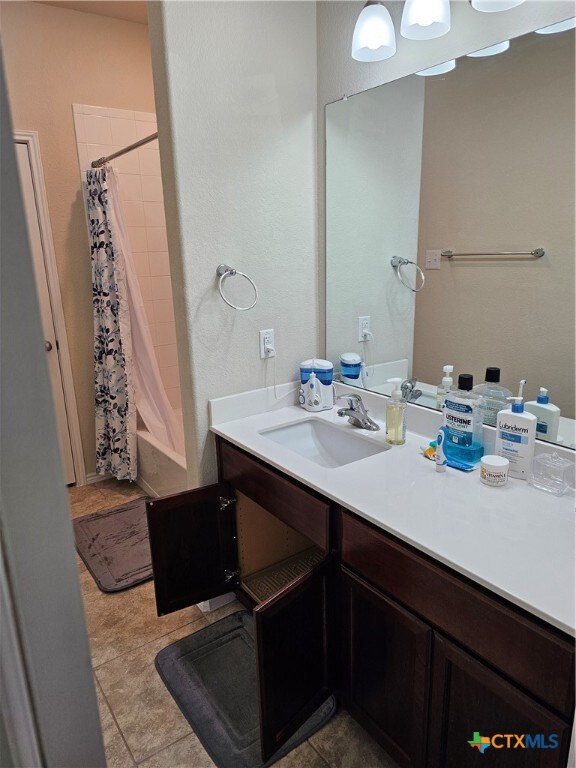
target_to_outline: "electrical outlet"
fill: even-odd
[[[275,356],[276,352],[275,350],[274,329],[268,329],[266,330],[260,330],[259,333],[260,355],[261,359],[266,359]]]
[[[358,342],[366,341],[367,338],[365,334],[370,332],[370,316],[362,316],[358,318]]]
[[[441,269],[441,250],[427,250],[425,256],[425,269]]]

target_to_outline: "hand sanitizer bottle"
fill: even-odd
[[[533,414],[524,410],[523,397],[511,397],[507,399],[513,403],[511,409],[502,410],[497,414],[496,454],[509,460],[509,476],[520,479],[527,479],[532,465],[534,451],[537,417]]]
[[[386,441],[392,445],[403,445],[406,440],[406,410],[407,404],[402,398],[400,387],[402,380],[401,378],[392,378],[387,380],[395,385],[386,407]]]
[[[538,395],[536,401],[529,401],[525,403],[525,410],[533,414],[537,417],[536,436],[540,439],[553,442],[557,441],[560,416],[560,408],[550,403],[549,404],[548,389],[541,387]]]
[[[453,365],[445,365],[443,368],[444,375],[441,384],[437,387],[436,402],[436,407],[439,411],[442,408],[446,394],[453,388],[453,380],[451,376],[453,369]]]

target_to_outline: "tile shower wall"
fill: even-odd
[[[111,162],[117,171],[126,224],[160,372],[171,404],[176,409],[181,409],[181,399],[173,306],[158,144],[156,140]],[[157,131],[156,116],[150,113],[74,104],[73,112],[81,176],[94,159],[111,154]]]

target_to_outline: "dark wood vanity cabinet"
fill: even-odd
[[[262,756],[266,761],[335,689],[341,694],[346,708],[402,767],[416,768],[476,768],[480,765],[565,768],[574,710],[574,640],[351,513],[331,505],[326,499],[225,441],[218,438],[220,484],[149,502],[147,509],[158,612],[162,615],[233,590],[253,606],[257,650]],[[291,556],[306,560],[306,567],[297,576],[255,599],[251,579]],[[539,746],[524,749],[489,746],[482,755],[468,743],[479,736],[542,734]]]
[[[488,737],[503,735],[482,754],[482,765],[552,768],[566,767],[574,708],[574,641],[503,601],[357,517],[343,511],[341,520],[343,588],[346,626],[344,664],[349,673],[345,699],[354,715],[402,766],[420,766],[428,768],[478,768],[478,749],[470,745],[475,733]],[[524,735],[525,748],[515,747],[516,737]],[[371,675],[368,657],[374,662]]]
[[[157,609],[160,616],[235,590],[251,605],[255,628],[260,708],[261,749],[263,761],[272,756],[325,700],[333,689],[329,622],[335,602],[332,593],[334,568],[329,549],[329,506],[327,502],[230,445],[221,442],[219,454],[222,483],[147,502],[147,512]],[[265,599],[254,599],[242,581],[251,577],[250,559],[270,568],[274,561],[294,552],[304,552],[311,565],[273,589]]]

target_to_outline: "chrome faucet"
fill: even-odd
[[[337,412],[340,417],[347,416],[349,423],[359,428],[377,432],[380,428],[378,424],[369,417],[366,409],[360,396],[356,394],[346,394],[335,398],[338,400],[343,399],[348,401],[348,407],[344,408],[340,408]]]
[[[417,378],[412,378],[403,381],[400,387],[403,399],[408,402],[414,402],[422,395],[422,391],[418,389],[414,389],[417,382]]]

